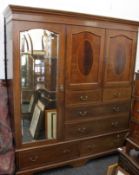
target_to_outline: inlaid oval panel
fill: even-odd
[[[123,45],[118,45],[117,50],[116,48],[115,59],[115,65],[114,63],[115,67],[115,70],[116,74],[121,74],[124,70],[126,62],[126,58],[125,49]]]
[[[79,69],[82,74],[86,76],[87,75],[88,75],[91,70],[93,63],[93,52],[90,42],[87,40],[85,40],[81,45],[81,46],[78,51],[78,63]]]

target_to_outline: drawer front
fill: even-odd
[[[130,99],[131,97],[131,87],[127,87],[129,88],[108,88],[104,89],[103,96],[103,101],[110,101],[115,100],[126,99]]]
[[[38,148],[21,152],[19,154],[19,168],[21,169],[25,169],[29,167],[35,167],[45,164],[43,165],[51,164],[57,162],[61,162],[67,160],[74,159],[72,158],[77,158],[79,155],[79,151],[77,143],[69,143],[67,144],[58,145],[42,148]]]
[[[91,118],[99,116],[113,115],[116,114],[116,115],[122,113],[126,112],[130,110],[130,102],[128,101],[124,101],[126,102],[121,102],[110,104],[101,105],[89,106],[86,105],[77,107],[67,107],[66,110],[65,115],[66,121],[76,120],[80,120],[84,119]]]
[[[108,117],[98,118],[93,120],[87,121],[83,121],[79,123],[71,123],[65,124],[65,138],[68,139],[75,139],[88,136],[93,136],[97,135],[111,132],[116,131],[123,130],[128,128],[129,115],[127,114],[123,114],[115,117]]]
[[[75,104],[80,104],[85,103],[96,102],[101,100],[101,90],[92,90],[90,91],[67,91],[66,94],[66,103],[67,105],[72,104],[70,105]]]
[[[89,140],[85,141],[80,144],[81,145],[80,150],[81,157],[82,156],[88,155],[90,154],[94,154],[107,151],[111,149],[113,149],[123,146],[123,145],[125,138],[126,133],[125,132],[121,133],[115,134],[99,137]]]

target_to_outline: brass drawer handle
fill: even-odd
[[[111,123],[113,127],[118,127],[119,123],[120,122],[115,121],[117,122],[113,122]]]
[[[82,128],[78,128],[78,132],[81,133],[86,133],[86,128],[84,127]]]
[[[38,158],[38,156],[32,156],[34,157],[30,157],[29,160],[33,162],[35,162]]]
[[[120,112],[120,107],[119,106],[115,106],[114,108],[113,106],[113,111],[116,112]]]
[[[86,95],[84,96],[80,96],[80,100],[83,101],[84,101],[88,100],[88,96]]]
[[[88,111],[79,111],[79,115],[82,116],[86,116],[88,113]]]
[[[121,93],[119,92],[115,92],[113,95],[113,97],[117,98],[120,97]]]
[[[70,149],[66,149],[63,151],[64,154],[68,154],[72,151]]]

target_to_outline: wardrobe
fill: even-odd
[[[91,159],[113,153],[119,147],[123,146],[126,137],[129,130],[129,124],[131,108],[131,100],[134,75],[134,69],[136,54],[138,27],[139,23],[134,21],[69,12],[55,10],[9,5],[4,13],[5,19],[7,75],[7,79],[9,92],[9,107],[11,116],[16,158],[16,175],[30,175],[45,170],[66,165],[78,166],[82,165]]]

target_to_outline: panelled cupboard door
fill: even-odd
[[[135,55],[136,47],[136,32],[132,32],[120,30],[107,30],[106,33],[106,59],[104,84],[107,86],[120,85],[130,85],[131,81],[132,81],[132,77],[134,66]]]
[[[75,90],[80,90],[96,88],[100,87],[100,85],[102,81],[101,76],[102,78],[102,71],[104,52],[104,46],[105,30],[103,29],[89,27],[75,26],[67,26],[67,56],[66,60],[68,60],[66,63],[66,69],[67,73],[66,80],[66,85],[68,89]]]

